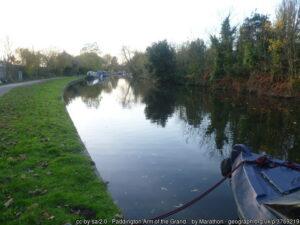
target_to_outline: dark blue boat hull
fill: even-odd
[[[246,145],[234,145],[231,161],[233,162],[232,167],[233,169],[241,163],[241,166],[232,173],[231,184],[235,201],[237,206],[239,215],[241,219],[254,220],[266,220],[282,218],[286,218],[286,216],[272,209],[272,204],[279,202],[283,199],[287,199],[287,196],[292,195],[300,195],[300,172],[296,170],[284,166],[286,162],[281,160],[273,159],[268,155],[268,165],[261,166],[256,163],[263,155],[253,153]],[[284,201],[287,206],[290,201]],[[298,167],[299,163],[294,165]]]

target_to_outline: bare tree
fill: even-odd
[[[133,52],[132,52],[128,46],[123,46],[121,50],[122,58],[123,56],[123,62],[124,60],[127,65],[130,61],[131,61]]]
[[[299,39],[300,27],[300,1],[298,0],[283,0],[283,1],[278,9],[277,14],[277,21],[281,23],[282,24],[281,29],[281,34],[284,41],[285,39],[286,47],[286,54],[288,65],[289,70],[289,74],[295,76],[297,73],[296,69],[297,61],[297,48],[296,44],[298,37]]]
[[[94,43],[89,43],[85,44],[83,48],[81,49],[80,54],[89,53],[95,53],[100,56],[101,55],[101,51],[97,43],[98,42],[92,42]]]
[[[4,62],[6,69],[6,75],[8,80],[13,80],[13,64],[15,63],[16,59],[13,52],[12,42],[10,40],[7,36],[3,44],[3,52],[4,50],[3,61]]]

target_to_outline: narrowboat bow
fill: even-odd
[[[223,172],[226,167],[222,162],[222,173],[230,174],[231,178],[231,185],[234,197],[238,210],[239,217],[242,219],[251,220],[290,219],[300,219],[300,166],[299,164],[287,162],[282,160],[274,159],[270,156],[253,153],[251,149],[244,145],[240,144],[234,146],[230,158],[226,161],[231,163],[229,168],[227,164],[227,171]]]

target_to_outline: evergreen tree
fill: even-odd
[[[155,43],[154,43],[149,47],[146,50],[149,62],[148,67],[151,74],[160,81],[165,82],[169,81],[173,81],[176,79],[175,74],[176,63],[175,54],[175,50],[171,45],[170,47],[169,43],[166,40]]]
[[[212,48],[214,52],[214,61],[212,78],[214,79],[218,79],[223,77],[227,75],[231,77],[234,73],[234,69],[235,59],[233,50],[233,46],[235,38],[236,27],[231,27],[230,22],[230,16],[226,17],[222,24],[221,31],[221,36],[219,40],[216,36],[211,36],[211,40]]]
[[[237,43],[237,60],[239,72],[238,74],[244,75],[244,74],[248,75],[251,73],[259,73],[264,72],[264,73],[269,71],[270,57],[269,50],[269,41],[271,34],[271,23],[267,16],[255,13],[250,17],[246,18],[240,29],[239,33],[239,37]]]

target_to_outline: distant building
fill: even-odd
[[[0,63],[0,80],[5,80],[6,78],[6,67],[4,63]]]
[[[7,82],[11,82],[22,81],[24,80],[23,71],[22,73],[23,68],[19,65],[15,65],[9,64],[8,65],[2,62],[0,62],[0,81],[5,83]]]
[[[21,81],[23,80],[23,75],[22,71],[19,70],[18,73],[18,80]]]

